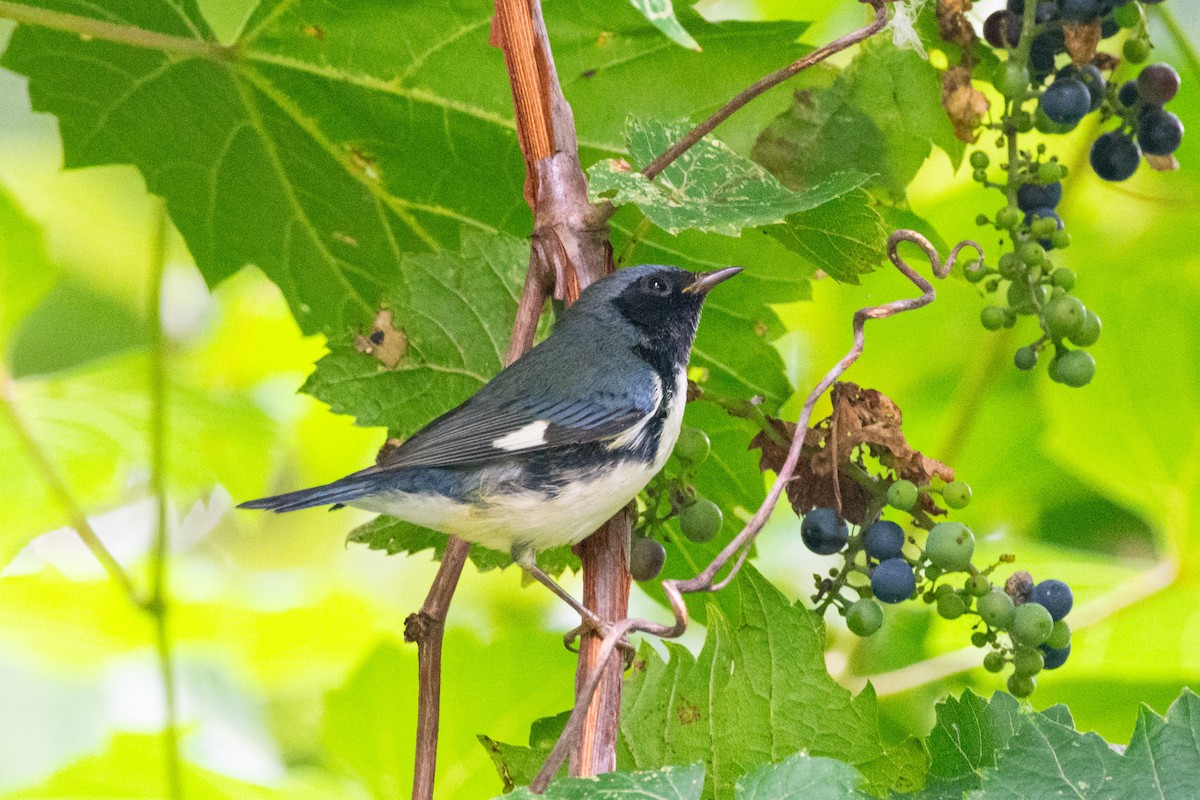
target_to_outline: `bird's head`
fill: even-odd
[[[697,273],[666,265],[641,265],[623,269],[592,284],[583,291],[570,312],[629,326],[642,345],[679,365],[686,362],[696,331],[704,299],[713,287],[742,271],[742,267],[729,267],[713,271]]]

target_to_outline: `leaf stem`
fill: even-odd
[[[0,364],[0,408],[45,484],[67,512],[70,525],[101,565],[118,584],[134,606],[144,609],[146,605],[130,576],[107,548],[91,525],[83,508],[68,487],[46,451],[41,445],[22,417],[16,405],[15,394],[15,383],[4,367]]]
[[[168,387],[166,343],[162,323],[162,294],[167,252],[168,221],[165,204],[160,199],[154,217],[151,246],[150,283],[147,301],[147,317],[149,322],[150,352],[149,364],[151,487],[157,505],[156,528],[150,563],[150,596],[145,607],[153,618],[156,649],[164,692],[165,724],[163,730],[167,795],[172,800],[182,800],[183,794],[178,735],[178,716],[175,668],[168,625],[167,587],[169,552],[169,526],[166,484],[167,473]]]
[[[169,35],[126,24],[118,24],[92,18],[34,7],[6,0],[0,0],[0,18],[10,19],[18,23],[32,25],[77,35],[84,39],[94,39],[188,56],[227,60],[233,57],[235,50],[213,41]]]

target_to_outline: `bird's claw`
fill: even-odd
[[[564,646],[571,652],[578,653],[577,641],[588,635],[593,635],[601,639],[606,638],[613,628],[611,624],[598,619],[594,620],[584,619],[580,625],[564,634]],[[632,666],[636,651],[625,634],[617,643],[617,648],[621,652],[625,670]]]

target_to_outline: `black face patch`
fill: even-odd
[[[683,270],[665,267],[660,271],[652,272],[639,278],[616,297],[613,303],[621,314],[645,336],[645,344],[635,348],[635,352],[655,369],[665,385],[673,385],[675,371],[686,364],[697,327],[704,296],[685,291],[696,280],[693,274]]]

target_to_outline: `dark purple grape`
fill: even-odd
[[[1041,107],[1047,118],[1056,123],[1063,125],[1075,125],[1087,114],[1091,107],[1091,95],[1082,81],[1076,78],[1060,76],[1044,92],[1041,99]]]
[[[1176,96],[1181,82],[1179,74],[1171,65],[1162,63],[1145,66],[1139,74],[1136,81],[1139,94],[1148,104],[1160,106],[1168,102]]]
[[[1052,21],[1058,17],[1058,7],[1054,0],[1040,0],[1035,11],[1035,21],[1039,24],[1043,24]]]
[[[1019,44],[1022,24],[1021,18],[1012,12],[1005,10],[1000,10],[991,14],[985,21],[983,27],[984,38],[993,48],[1015,47]]]
[[[1025,5],[1025,0],[1007,0],[1006,5],[1007,10],[1019,16],[1024,13]]]
[[[1024,184],[1018,188],[1017,203],[1020,210],[1028,214],[1035,209],[1055,209],[1062,199],[1062,185],[1060,181],[1048,184]]]
[[[634,580],[641,581],[652,580],[660,573],[665,561],[666,552],[662,544],[656,540],[648,537],[634,536],[631,543],[630,552],[630,573]]]
[[[1035,585],[1030,600],[1045,607],[1054,621],[1062,620],[1070,611],[1073,606],[1073,594],[1070,588],[1065,582],[1054,579],[1046,579]]]
[[[1063,19],[1069,22],[1090,22],[1098,18],[1102,12],[1102,5],[1100,0],[1060,0],[1059,11]]]
[[[1109,14],[1101,18],[1101,39],[1107,39],[1116,35],[1121,29],[1120,25],[1113,15]]]
[[[1138,124],[1137,141],[1144,153],[1163,156],[1172,154],[1180,146],[1184,132],[1183,124],[1176,115],[1160,108],[1153,108],[1140,116]]]
[[[915,590],[915,577],[911,567],[903,558],[892,558],[882,562],[873,569],[871,576],[871,585],[874,596],[882,602],[894,604],[911,598]]]
[[[1090,99],[1089,111],[1093,111],[1099,108],[1105,97],[1107,88],[1107,83],[1098,67],[1094,64],[1089,63],[1079,67],[1069,65],[1059,72],[1059,77],[1071,77],[1082,82],[1088,90]]]
[[[819,555],[831,555],[842,549],[848,541],[849,533],[847,523],[839,518],[835,509],[822,507],[811,510],[804,516],[801,526],[801,535],[806,548]]]
[[[1044,644],[1040,648],[1044,657],[1043,669],[1050,670],[1056,669],[1060,667],[1065,663],[1069,656],[1071,651],[1071,644],[1059,649],[1051,648]]]
[[[1064,44],[1061,31],[1045,31],[1034,38],[1031,45],[1030,58],[1030,68],[1035,78],[1039,81],[1054,72],[1056,55]]]
[[[1097,175],[1106,181],[1124,181],[1134,174],[1140,162],[1141,152],[1137,143],[1129,136],[1119,131],[1112,131],[1097,137],[1090,150],[1090,163]]]
[[[880,520],[871,525],[866,531],[864,537],[864,544],[866,551],[872,558],[881,561],[899,557],[901,553],[905,540],[904,532],[900,525],[892,521]]]
[[[1118,99],[1121,104],[1127,108],[1131,108],[1137,104],[1140,99],[1140,94],[1138,88],[1137,80],[1130,80],[1122,84],[1118,93]]]

